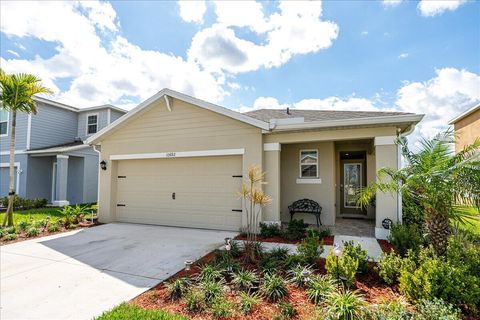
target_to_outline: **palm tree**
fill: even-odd
[[[430,139],[422,139],[419,152],[413,152],[409,147],[405,137],[397,141],[401,146],[403,156],[407,163],[404,168],[397,170],[389,168],[383,168],[378,171],[379,182],[373,183],[359,192],[358,205],[366,206],[371,198],[378,192],[396,193],[401,192],[402,196],[410,202],[418,204],[423,210],[426,229],[429,239],[438,255],[444,254],[451,231],[450,221],[461,223],[466,223],[471,214],[466,208],[471,207],[480,208],[480,138],[456,154],[453,153],[454,135],[448,130]]]
[[[33,98],[34,95],[40,93],[52,93],[52,91],[40,83],[41,80],[35,76],[30,74],[7,74],[0,68],[0,98],[1,108],[11,112],[12,116],[11,127],[10,156],[9,161],[9,183],[8,206],[4,221],[2,226],[13,226],[13,202],[15,194],[14,185],[14,157],[16,133],[16,118],[17,112],[36,113],[36,103]]]

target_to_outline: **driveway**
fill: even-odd
[[[232,237],[236,234],[231,232],[120,223],[112,223],[105,225],[17,243],[1,247],[0,319],[91,319],[121,303],[131,299],[174,274],[183,268],[185,259],[196,260],[222,244],[225,237]]]

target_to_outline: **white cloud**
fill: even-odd
[[[187,22],[203,23],[203,18],[207,8],[205,1],[201,0],[192,1],[188,1],[184,0],[185,1],[178,1],[180,11],[180,15],[183,20]]]
[[[428,17],[439,15],[443,13],[448,10],[453,11],[466,2],[466,0],[421,0],[417,7],[422,15]]]
[[[370,33],[367,31],[362,31],[361,34],[362,36],[366,36]]]
[[[112,6],[106,2],[29,2],[1,1],[1,29],[7,36],[32,37],[57,44],[51,57],[44,58],[37,56],[30,60],[0,58],[0,63],[7,72],[27,72],[37,74],[44,83],[55,91],[55,99],[81,107],[85,107],[107,103],[130,106],[149,97],[165,86],[214,102],[219,102],[225,94],[223,87],[223,78],[201,70],[199,66],[180,57],[158,51],[146,50],[134,45],[119,35],[119,24]],[[62,78],[72,79],[69,88],[62,92],[54,82]]]
[[[188,54],[190,60],[213,72],[223,72],[236,73],[253,71],[263,67],[268,68],[280,66],[290,60],[294,55],[312,53],[330,47],[338,35],[338,27],[335,23],[321,20],[322,11],[321,2],[286,2],[279,2],[278,11],[266,17],[263,13],[261,4],[250,2],[236,2],[231,9],[221,2],[215,4],[218,21],[213,25],[200,31],[194,36]],[[249,40],[239,38],[232,27],[247,27],[265,38],[265,40],[259,44]],[[246,12],[247,19],[238,19],[245,16],[240,12]],[[234,15],[235,10],[239,16]]]
[[[17,57],[21,57],[20,56],[16,51],[12,50],[7,50],[7,52]]]
[[[383,0],[382,3],[385,7],[395,7],[402,3],[402,0]]]
[[[397,57],[400,59],[404,59],[408,57],[410,55],[407,53],[402,53]]]

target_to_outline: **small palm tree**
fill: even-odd
[[[461,223],[466,223],[471,214],[464,208],[473,207],[480,208],[480,138],[456,154],[453,153],[454,135],[448,130],[430,139],[422,139],[420,151],[416,152],[411,151],[405,138],[398,141],[402,149],[402,153],[407,163],[404,168],[397,170],[389,168],[383,168],[378,171],[380,182],[373,183],[361,191],[358,198],[358,205],[366,206],[371,198],[379,191],[392,193],[401,192],[403,198],[407,199],[412,203],[417,203],[423,210],[426,229],[431,242],[438,254],[444,254],[447,245],[448,237],[451,233],[450,221]]]
[[[14,186],[14,157],[16,133],[16,120],[17,112],[32,113],[36,114],[36,103],[33,99],[33,95],[40,93],[51,93],[52,91],[40,83],[41,80],[35,76],[30,74],[7,74],[0,68],[0,98],[1,108],[11,112],[12,113],[10,151],[9,166],[9,184],[8,205],[3,226],[13,226],[13,202],[15,193]]]

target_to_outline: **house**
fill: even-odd
[[[454,126],[455,136],[455,151],[457,152],[461,151],[464,147],[473,143],[476,139],[480,138],[480,104],[477,104],[465,112],[450,121],[449,124]]]
[[[19,196],[27,198],[44,198],[54,205],[61,205],[93,202],[97,201],[98,169],[98,153],[90,146],[83,143],[85,139],[121,117],[126,111],[110,105],[81,109],[39,97],[34,97],[37,104],[37,114],[17,113],[15,156],[15,169],[16,175],[14,180],[16,192]],[[11,126],[11,114],[5,110],[0,109],[0,198],[8,195],[9,171],[9,153]]]
[[[386,218],[396,222],[401,219],[401,200],[389,194],[377,194],[375,207],[368,210],[361,210],[355,207],[354,192],[360,187],[376,180],[376,170],[382,167],[397,168],[400,164],[399,150],[395,142],[398,135],[408,135],[424,115],[394,112],[319,111],[315,110],[258,110],[242,114],[169,89],[164,89],[142,103],[119,120],[87,139],[87,143],[97,147],[106,166],[99,174],[99,218],[101,222],[115,221],[238,231],[245,223],[245,211],[237,194],[249,165],[259,164],[266,173],[265,191],[274,201],[262,211],[262,221],[289,221],[288,205],[301,198],[308,198],[318,202],[323,208],[321,220],[324,225],[333,226],[338,217],[350,217],[375,220],[375,230],[377,238],[385,238],[388,232],[383,226]],[[307,222],[315,224],[315,217],[307,214],[297,214]]]

